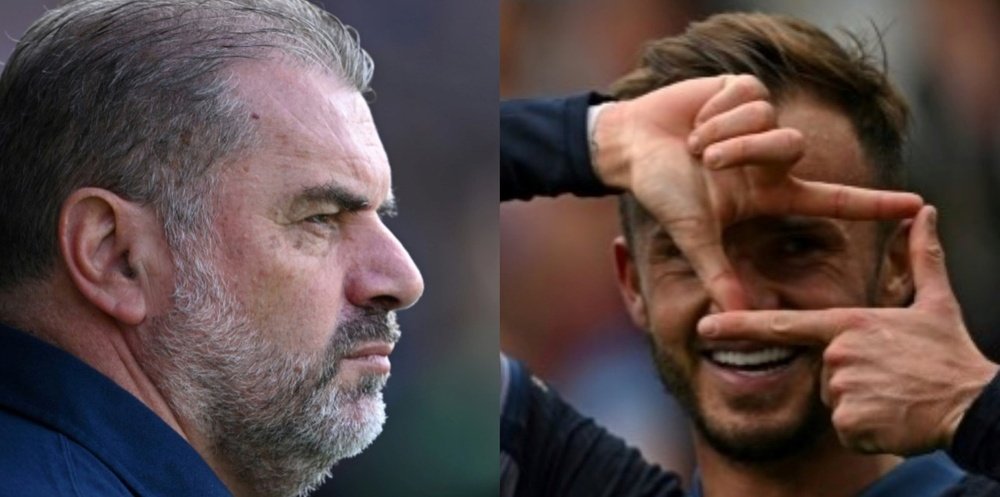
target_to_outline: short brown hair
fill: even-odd
[[[850,35],[851,48],[845,47],[815,26],[796,18],[756,13],[723,13],[693,24],[681,35],[652,41],[645,48],[637,68],[614,83],[611,88],[612,95],[620,100],[635,98],[654,90],[683,80],[727,74],[752,74],[768,88],[775,104],[796,91],[805,91],[841,111],[847,116],[873,169],[875,187],[897,189],[904,187],[902,150],[907,132],[909,111],[905,100],[887,78],[884,66],[880,67],[860,38]],[[621,196],[620,208],[624,231],[631,245],[633,228],[638,221],[651,219],[630,194]]]

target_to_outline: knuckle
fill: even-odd
[[[843,321],[843,326],[844,330],[864,330],[870,328],[872,325],[872,318],[867,312],[853,312],[846,315]]]
[[[827,346],[823,352],[823,362],[828,365],[833,366],[839,366],[847,363],[850,358],[850,351],[838,341],[834,341]],[[830,385],[832,389],[836,377],[831,378]]]
[[[756,129],[766,129],[772,127],[776,124],[777,116],[775,109],[768,101],[758,101],[751,104],[752,106],[753,123]]]
[[[702,142],[707,145],[713,143],[718,138],[720,131],[717,119],[710,119],[698,126],[697,131]],[[703,149],[706,147],[702,145]]]
[[[733,77],[730,82],[735,92],[741,97],[749,99],[762,98],[766,98],[769,93],[766,87],[754,76],[744,74]]]
[[[838,376],[834,376],[829,381],[827,385],[827,389],[832,398],[839,399],[848,391],[848,383]]]
[[[783,134],[786,140],[785,149],[789,151],[791,157],[794,161],[800,158],[804,155],[805,147],[805,139],[801,132],[791,129],[787,129]]]
[[[945,259],[945,253],[943,247],[939,244],[935,243],[930,245],[925,248],[925,253],[928,258],[932,261],[936,263],[943,263]]]
[[[727,155],[737,160],[741,160],[747,156],[749,152],[749,148],[753,137],[744,137],[734,141],[731,146],[731,152]]]
[[[850,440],[857,439],[862,433],[859,423],[859,418],[852,410],[843,408],[835,409],[832,415],[832,422],[835,428],[842,437]]]
[[[770,319],[768,323],[768,327],[771,331],[779,333],[786,332],[792,328],[792,321],[790,316],[782,312],[776,312]]]
[[[730,85],[732,93],[739,99],[745,101],[752,100],[755,96],[755,92],[751,81],[742,76],[738,76],[730,80]]]

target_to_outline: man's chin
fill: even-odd
[[[381,432],[386,420],[386,410],[381,391],[376,391],[347,399],[328,414],[336,413],[329,431],[327,441],[329,453],[335,456],[334,462],[357,455],[372,444]]]
[[[714,450],[730,460],[749,464],[779,461],[796,455],[808,450],[815,445],[820,436],[830,430],[829,412],[818,398],[800,412],[791,416],[786,420],[777,420],[761,413],[742,415],[727,413],[737,419],[723,420],[720,416],[700,410],[692,416],[699,437]]]

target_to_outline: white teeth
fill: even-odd
[[[795,351],[789,348],[775,347],[752,351],[732,351],[720,350],[712,351],[710,356],[712,360],[718,363],[730,366],[744,367],[751,366],[759,366],[764,364],[786,360],[794,355]]]

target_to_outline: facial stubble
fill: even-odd
[[[213,265],[190,252],[177,255],[177,286],[173,296],[174,308],[164,316],[154,319],[146,336],[147,371],[177,413],[195,425],[211,445],[211,451],[244,482],[264,496],[305,495],[329,476],[331,466],[341,459],[358,454],[378,436],[385,421],[385,408],[381,393],[389,375],[364,373],[350,384],[340,384],[337,377],[344,359],[358,344],[371,341],[395,343],[400,335],[394,313],[381,311],[362,311],[340,324],[322,353],[286,351],[271,339],[286,331],[253,320],[237,298],[222,285],[225,280]]]
[[[747,464],[759,464],[781,460],[804,452],[813,447],[822,434],[831,428],[829,410],[822,402],[818,393],[818,379],[811,387],[809,391],[804,394],[806,405],[797,412],[791,422],[781,426],[765,426],[754,429],[743,429],[725,426],[704,409],[699,393],[693,385],[694,381],[678,359],[650,337],[650,346],[655,364],[662,382],[686,412],[698,433],[713,449],[732,461]],[[765,408],[769,399],[749,399],[744,404],[748,417],[754,410]]]

